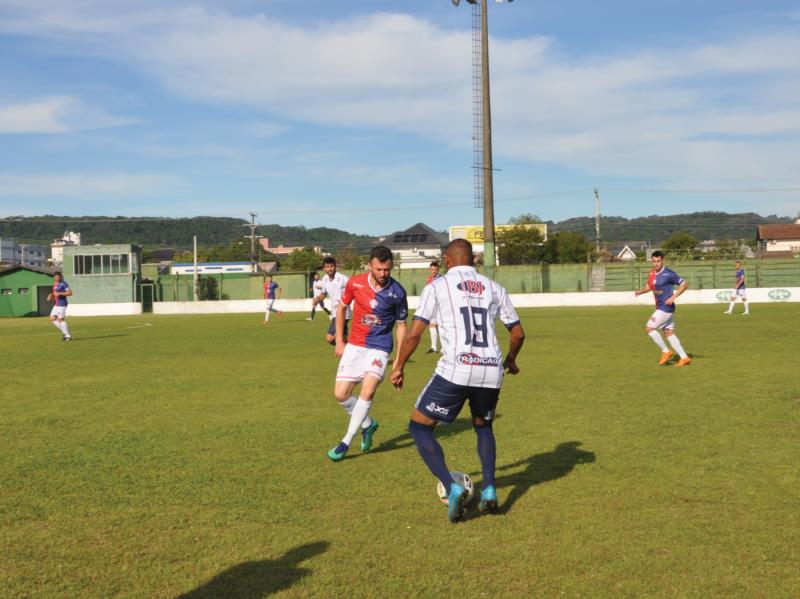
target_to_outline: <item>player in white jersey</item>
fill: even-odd
[[[390,378],[397,388],[402,388],[404,380],[404,365],[417,347],[421,336],[431,321],[437,321],[444,349],[433,376],[423,389],[411,414],[409,430],[423,460],[448,491],[449,517],[453,523],[462,517],[467,491],[451,479],[442,449],[433,432],[437,422],[451,423],[457,417],[465,402],[469,402],[483,475],[480,511],[487,512],[497,508],[497,495],[494,487],[495,471],[495,440],[492,424],[505,368],[512,374],[520,372],[515,360],[524,342],[524,332],[516,312],[503,287],[477,272],[473,266],[472,245],[464,239],[455,239],[448,245],[446,254],[447,274],[438,278],[423,289],[411,328],[399,350]],[[504,360],[496,334],[495,321],[499,318],[510,332],[510,348]]]
[[[330,298],[332,305],[331,323],[326,334],[326,340],[330,345],[335,345],[336,333],[336,310],[348,281],[349,277],[337,271],[337,266],[335,258],[328,256],[323,259],[323,267],[325,274],[322,278],[322,294],[319,296],[321,299]],[[346,312],[345,333],[345,337],[347,334],[347,324],[352,316],[352,311],[349,305]]]
[[[310,316],[305,320],[310,321],[314,320],[317,305],[330,316],[328,317],[332,317],[331,311],[327,309],[324,302],[325,298],[323,284],[321,279],[319,273],[315,272],[313,276],[312,285],[310,289],[312,296],[312,306]]]

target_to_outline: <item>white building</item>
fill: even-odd
[[[790,255],[800,253],[800,218],[798,223],[792,224],[782,224],[760,225],[758,227],[757,238],[760,250],[767,256],[780,253]]]
[[[81,234],[70,231],[64,233],[61,239],[54,240],[50,245],[50,257],[51,263],[55,266],[59,266],[63,264],[63,255],[65,246],[81,245]]]
[[[389,248],[395,256],[396,268],[407,269],[421,269],[428,268],[431,262],[441,260],[443,247],[449,242],[446,235],[435,231],[423,223],[418,223],[407,229],[395,232],[383,238],[379,238],[378,242]]]

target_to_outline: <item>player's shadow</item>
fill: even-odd
[[[102,339],[118,337],[130,336],[126,334],[111,334],[109,335],[101,335],[84,337],[84,336],[73,338],[71,341],[72,343],[82,341]]]
[[[578,449],[582,442],[578,441],[561,442],[553,451],[537,454],[525,459],[497,468],[498,472],[510,470],[524,466],[522,471],[497,477],[494,484],[498,488],[512,487],[511,491],[498,508],[497,514],[506,514],[513,506],[531,487],[564,477],[572,471],[576,465],[594,463],[596,458],[594,452]]]
[[[382,442],[374,447],[369,453],[372,454],[386,452],[409,447],[413,447],[414,443],[410,433],[406,432],[402,434]],[[473,429],[471,417],[466,418],[459,418],[449,425],[444,425],[440,424],[436,426],[435,433],[437,438],[441,439]],[[368,454],[354,454],[352,458],[360,457]],[[500,415],[495,415],[495,421],[500,420]]]
[[[177,599],[215,599],[223,597],[227,599],[251,599],[262,598],[290,587],[301,579],[312,573],[312,569],[300,567],[301,563],[325,551],[330,544],[325,541],[302,545],[290,550],[280,558],[272,560],[251,561],[238,564],[220,573],[206,583],[189,592],[179,595]]]

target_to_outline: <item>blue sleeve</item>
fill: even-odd
[[[397,304],[395,315],[398,322],[402,322],[406,321],[408,314],[408,310],[407,297],[404,291]]]

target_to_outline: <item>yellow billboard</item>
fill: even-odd
[[[473,226],[468,224],[467,226],[451,226],[448,230],[450,240],[461,238],[470,241],[473,245],[477,244],[482,245],[484,240],[484,227],[480,225]],[[547,223],[534,223],[536,224],[512,225],[505,224],[503,225],[495,225],[495,234],[517,227],[522,227],[528,229],[536,229],[541,233],[545,240],[547,239]]]

